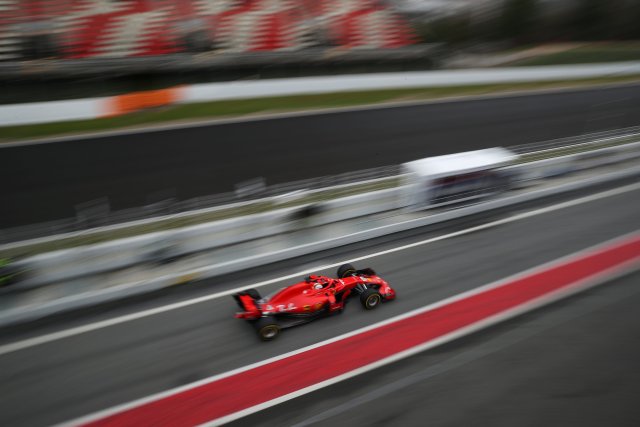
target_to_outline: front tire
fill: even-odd
[[[338,278],[344,278],[349,276],[355,273],[356,271],[355,267],[351,264],[343,264],[338,268],[337,273]]]
[[[365,309],[370,310],[376,308],[380,305],[382,301],[382,297],[380,293],[376,290],[371,288],[369,288],[360,294],[360,299],[361,303]]]
[[[272,317],[263,317],[258,319],[255,325],[259,338],[264,341],[270,341],[276,338],[279,334],[281,330],[280,326],[277,323]]]

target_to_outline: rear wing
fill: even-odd
[[[258,305],[256,300],[250,295],[246,292],[238,292],[240,293],[233,294],[233,296],[239,306],[243,311],[235,314],[236,318],[252,319],[256,319],[262,316],[262,313]]]

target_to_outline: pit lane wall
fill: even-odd
[[[147,262],[162,262],[201,251],[214,249],[306,228],[311,228],[359,217],[392,210],[398,208],[398,191],[393,188],[350,196],[333,200],[218,221],[178,229],[152,233],[98,244],[51,252],[39,255],[20,261],[19,265],[24,267],[30,272],[29,277],[16,286],[25,287],[40,286],[82,276],[115,270]]]
[[[4,105],[0,106],[0,126],[18,125],[102,118],[160,106],[215,101],[355,91],[453,86],[560,80],[631,75],[640,73],[640,61],[621,63],[502,68],[371,74],[225,82],[188,85],[165,89],[133,93],[117,96],[61,101]]]
[[[46,253],[23,260],[19,263],[30,271],[29,278],[17,285],[21,287],[35,287],[83,276],[106,272],[148,262],[164,262],[190,254],[308,228],[308,229],[351,219],[403,209],[407,211],[415,211],[406,195],[411,183],[394,188],[370,192],[322,202],[218,221],[177,229],[143,235],[109,242]],[[527,163],[500,167],[501,171],[511,177],[513,186],[521,188],[545,179],[620,162],[640,158],[640,142],[636,142],[597,150]],[[259,265],[270,257],[257,261]],[[483,193],[479,201],[488,196]],[[452,210],[463,212],[465,208]],[[15,243],[3,247],[20,245]]]

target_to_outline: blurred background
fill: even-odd
[[[525,61],[529,64],[637,59],[640,55],[638,44],[621,42],[640,39],[640,4],[632,0],[248,0],[3,0],[0,10],[0,77],[5,84],[0,102],[23,102],[57,98],[95,96],[195,82],[357,72],[498,65]],[[58,79],[57,84],[43,93],[42,79]],[[530,48],[541,44],[547,46],[534,51]]]

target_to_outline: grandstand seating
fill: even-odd
[[[20,46],[19,45],[20,41],[18,35],[17,28],[13,25],[14,21],[14,16],[17,15],[18,0],[0,0],[0,60],[7,60],[16,59],[19,55]]]
[[[126,57],[164,54],[190,50],[197,44],[200,50],[210,50],[234,52],[269,51],[295,51],[314,45],[340,46],[346,49],[372,49],[400,47],[413,43],[413,36],[407,23],[382,0],[0,0],[0,59],[14,59],[27,39],[46,33],[49,41],[54,42],[57,56],[73,58]]]

